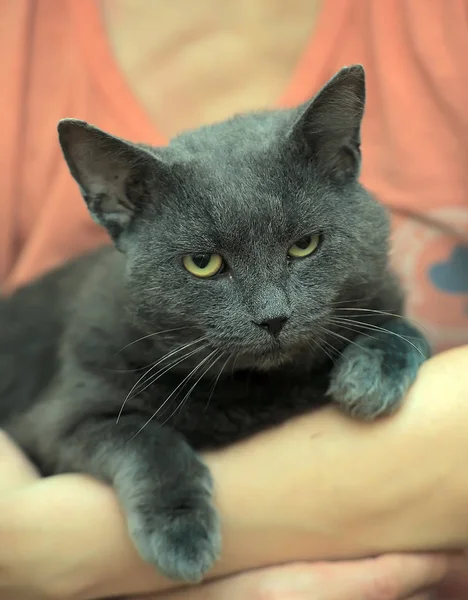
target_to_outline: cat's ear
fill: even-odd
[[[365,76],[363,67],[358,65],[342,68],[320,91],[305,108],[293,128],[293,136],[296,141],[301,141],[301,147],[312,157],[319,170],[336,181],[343,182],[358,176],[361,162],[360,149],[360,132],[365,103]]]
[[[148,174],[158,168],[159,162],[149,151],[107,133],[82,121],[71,119],[63,119],[58,124],[59,141],[65,158],[72,175],[77,182],[93,219],[106,228],[115,242],[124,233],[145,202],[149,201]]]

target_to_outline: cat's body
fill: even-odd
[[[126,401],[123,413],[134,411],[136,405],[151,416],[188,373],[212,353],[211,349],[194,352],[204,344],[195,342],[182,353],[175,353],[149,372],[151,365],[179,347],[180,330],[149,337],[129,321],[123,301],[124,290],[119,287],[123,280],[124,259],[119,252],[110,247],[92,253],[48,274],[0,303],[0,420],[2,424],[36,460],[43,473],[56,472],[57,466],[54,445],[49,442],[56,431],[74,424],[79,414],[96,413],[102,403],[98,397],[88,404],[71,407],[63,400],[55,407],[49,399],[56,385],[61,363],[69,357],[79,361],[82,368],[97,372],[116,386],[119,392],[102,407],[116,421],[125,398],[147,371],[135,397]],[[314,349],[306,347],[300,350],[292,363],[259,370],[243,369],[238,360],[219,358],[207,376],[200,380],[183,407],[177,407],[191,385],[161,410],[154,421],[164,421],[184,434],[196,449],[214,448],[230,444],[295,415],[303,413],[330,401],[326,395],[333,363],[325,352],[314,357]],[[396,282],[387,274],[383,280],[380,293],[367,299],[356,304],[361,308],[401,314],[401,299]],[[362,312],[363,333],[368,324],[378,326],[388,321],[389,316]],[[191,351],[193,355],[173,367],[153,384],[150,379]],[[347,346],[347,342],[331,335],[328,339],[338,353]],[[357,335],[344,326],[331,329],[352,341]],[[184,335],[189,345],[199,337],[188,331]],[[193,384],[205,369],[201,369],[189,383]],[[163,324],[155,333],[173,328]],[[343,308],[352,309],[353,305],[348,299]],[[149,388],[140,391],[149,382]]]
[[[211,503],[211,478],[194,450],[227,445],[333,400],[349,413],[367,419],[394,411],[428,352],[424,338],[401,315],[402,303],[399,287],[387,269],[388,220],[385,212],[356,181],[359,165],[359,128],[363,110],[364,76],[358,67],[341,71],[307,109],[252,115],[183,135],[164,150],[133,146],[79,122],[64,122],[60,133],[65,155],[95,218],[107,227],[121,253],[110,247],[76,260],[0,303],[0,422],[26,450],[44,473],[82,470],[113,484],[127,514],[130,531],[142,556],[171,576],[198,580],[219,554],[219,522]],[[214,265],[213,276],[204,275]]]

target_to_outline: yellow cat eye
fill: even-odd
[[[288,249],[288,255],[293,258],[303,258],[309,256],[317,250],[320,243],[321,238],[319,234],[315,234],[313,235],[305,236],[299,240]]]
[[[200,253],[201,254],[186,255],[183,259],[183,264],[186,270],[193,275],[200,278],[209,278],[214,276],[220,272],[223,268],[224,264],[223,258],[217,254],[210,254],[208,253],[204,254]]]

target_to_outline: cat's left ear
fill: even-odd
[[[125,232],[145,202],[149,200],[148,181],[149,174],[161,168],[155,156],[143,148],[109,134],[83,121],[72,119],[64,119],[58,123],[59,140],[65,158],[72,175],[77,182],[94,220],[107,229],[114,241],[118,242],[121,234]]]
[[[360,132],[365,103],[365,73],[361,64],[343,68],[326,84],[305,108],[293,128],[293,138],[312,159],[319,171],[338,182],[343,182],[358,177],[361,159],[360,148]]]

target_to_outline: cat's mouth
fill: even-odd
[[[282,365],[292,361],[294,356],[294,352],[291,348],[284,344],[276,343],[274,346],[257,348],[247,348],[235,353],[236,357],[235,363],[238,368],[252,368],[260,370],[268,370]]]
[[[232,357],[232,362],[235,368],[246,369],[255,369],[266,370],[278,367],[296,361],[301,361],[306,353],[309,357],[311,353],[311,346],[309,339],[305,339],[297,335],[293,336],[289,335],[282,335],[268,339],[261,339],[251,340],[248,335],[244,338],[239,336],[234,339],[230,338],[224,339],[212,339],[210,347],[223,353],[223,355]]]

